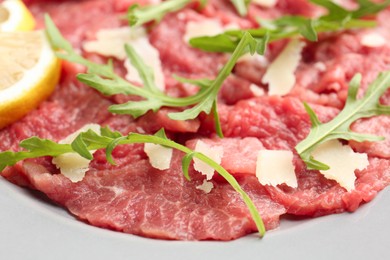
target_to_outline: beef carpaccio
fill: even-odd
[[[152,134],[163,127],[171,139],[191,147],[199,139],[225,147],[222,164],[237,180],[254,202],[268,230],[278,227],[280,216],[287,214],[310,217],[355,210],[362,204],[371,200],[390,183],[390,116],[379,116],[357,121],[352,127],[354,131],[385,136],[383,142],[349,142],[350,146],[356,151],[368,154],[369,166],[356,172],[355,190],[348,192],[335,181],[327,179],[317,171],[308,169],[298,157],[294,158],[298,187],[261,185],[254,174],[254,152],[261,148],[292,150],[309,132],[311,123],[302,101],[310,103],[322,122],[330,121],[342,108],[347,96],[348,83],[356,73],[363,73],[362,89],[366,88],[379,72],[390,69],[390,34],[389,28],[390,8],[377,14],[378,27],[321,35],[318,42],[306,42],[300,62],[295,72],[296,81],[292,90],[285,96],[268,95],[268,86],[261,81],[269,63],[281,52],[287,41],[276,42],[269,45],[264,59],[249,59],[239,62],[225,82],[219,94],[219,113],[225,139],[216,138],[212,117],[204,115],[186,122],[168,119],[167,108],[135,119],[127,115],[115,115],[108,112],[108,106],[129,99],[121,95],[106,97],[76,80],[76,74],[84,70],[80,66],[64,61],[61,80],[54,94],[37,109],[21,120],[0,131],[0,150],[19,149],[18,142],[33,135],[59,141],[88,123],[97,123],[125,134],[132,132]],[[152,167],[141,144],[118,146],[113,153],[117,165],[107,163],[104,151],[97,151],[84,180],[73,183],[57,171],[50,158],[27,160],[2,171],[3,177],[16,184],[41,191],[52,200],[68,209],[74,216],[95,226],[152,238],[186,240],[232,240],[257,231],[256,226],[244,202],[228,183],[217,177],[212,179],[214,187],[209,194],[197,188],[205,178],[190,167],[191,182],[184,178],[181,166],[182,154],[175,150],[169,170],[159,170]],[[290,14],[314,17],[323,11],[305,0],[277,0],[274,8],[251,4],[247,17],[240,17],[229,0],[210,0],[203,9],[191,4],[179,11],[166,15],[160,22],[148,27],[148,37],[151,44],[158,50],[163,70],[166,92],[174,96],[187,96],[195,89],[174,79],[173,74],[189,78],[214,78],[228,58],[228,54],[207,53],[189,46],[183,39],[187,22],[215,19],[224,25],[233,24],[242,28],[257,27],[257,18],[270,19]],[[123,16],[129,6],[137,0],[114,0],[54,1],[30,0],[25,2],[36,18],[40,28],[44,27],[43,14],[48,13],[64,35],[85,57],[98,62],[108,59],[83,48],[85,42],[95,40],[97,31],[127,26]],[[372,31],[386,39],[380,47],[363,45],[361,38]],[[123,62],[115,59],[117,73],[125,73]],[[380,102],[390,105],[390,96],[388,91]],[[156,4],[154,0],[140,0],[139,5]],[[354,5],[353,1],[338,1],[347,5]],[[253,91],[254,83],[260,91]]]

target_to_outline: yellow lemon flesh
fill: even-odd
[[[57,59],[43,31],[34,31],[30,32],[0,32],[0,128],[1,128],[19,119],[35,108],[52,93],[59,79],[61,66],[59,59]]]
[[[4,0],[0,5],[0,31],[4,32],[21,31],[29,31],[34,29],[35,25],[35,20],[32,15],[24,4],[21,0]]]

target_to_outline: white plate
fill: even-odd
[[[264,238],[260,240],[254,234],[231,242],[185,242],[153,240],[120,233],[93,227],[74,219],[64,210],[50,203],[36,193],[17,187],[0,178],[0,259],[22,260],[63,260],[67,259],[74,260],[82,259],[107,260],[121,259],[148,260],[153,259],[166,260],[179,259],[186,260],[233,259],[237,260],[252,259],[330,259],[334,260],[343,259],[390,259],[389,243],[390,239],[390,189],[383,190],[375,200],[361,207],[353,214],[347,213],[312,219],[299,220],[283,219],[281,227],[277,230],[268,232]]]

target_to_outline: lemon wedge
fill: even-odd
[[[4,0],[0,5],[0,31],[4,32],[17,31],[29,31],[35,28],[35,20],[34,18],[25,5],[21,0]]]
[[[44,31],[32,31],[30,32],[0,32],[0,128],[1,128],[19,119],[36,107],[51,94],[58,82],[60,75],[60,71],[61,65],[59,60],[55,55],[46,37]]]

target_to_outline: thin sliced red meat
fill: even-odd
[[[173,109],[161,108],[158,112],[154,113],[155,112],[149,112],[142,117],[138,121],[138,126],[148,133],[154,133],[163,128],[169,131],[188,133],[195,133],[199,129],[200,123],[198,119],[186,120],[174,120],[169,117],[169,113],[180,112],[177,110]]]
[[[351,130],[358,133],[380,136],[384,138],[384,141],[370,142],[367,141],[363,142],[350,141],[350,145],[355,149],[360,152],[364,152],[369,154],[375,156],[382,158],[390,159],[390,116],[383,115],[383,116],[374,117],[367,119],[363,119],[358,121],[352,125]]]
[[[151,113],[136,120],[126,115],[113,115],[107,112],[107,107],[115,102],[127,101],[128,97],[118,96],[110,100],[76,81],[75,75],[84,69],[65,62],[61,83],[51,98],[20,121],[0,131],[0,150],[16,149],[20,140],[34,135],[58,141],[87,123],[95,122],[126,134],[130,132],[153,132],[165,126],[169,135],[183,142],[195,138],[222,145],[226,152],[221,164],[236,175],[237,180],[253,200],[261,214],[268,230],[277,227],[280,215],[287,213],[300,215],[315,216],[346,211],[353,211],[362,203],[372,200],[378,191],[390,184],[390,163],[388,159],[388,139],[383,143],[351,143],[356,150],[369,153],[371,165],[365,170],[357,172],[356,189],[348,193],[334,181],[326,179],[316,171],[308,171],[296,154],[294,160],[299,187],[295,189],[281,184],[277,187],[261,186],[254,174],[255,151],[262,148],[293,150],[296,144],[309,133],[310,121],[301,100],[309,102],[323,123],[332,119],[344,104],[348,82],[356,72],[364,72],[363,89],[382,70],[389,68],[390,46],[377,49],[362,46],[359,40],[363,32],[357,30],[337,35],[321,37],[320,42],[310,44],[304,49],[301,62],[296,72],[298,82],[288,97],[266,97],[253,98],[249,83],[260,83],[264,68],[245,69],[252,64],[236,67],[235,74],[227,79],[219,96],[219,112],[224,133],[227,138],[220,140],[214,138],[214,123],[209,116],[201,115],[200,119],[184,122],[176,122],[167,119],[167,108],[155,114]],[[190,167],[191,182],[184,179],[181,169],[181,153],[175,151],[170,170],[160,171],[151,167],[141,144],[120,146],[113,151],[117,166],[107,163],[104,150],[97,151],[84,180],[75,184],[60,174],[49,158],[29,160],[8,168],[0,174],[12,182],[40,190],[57,203],[69,209],[76,217],[97,226],[154,238],[194,240],[232,240],[257,230],[242,199],[226,182],[217,177],[212,180],[215,188],[208,194],[196,188],[205,178]],[[187,22],[213,17],[225,24],[236,23],[243,27],[255,26],[258,14],[263,18],[276,17],[286,13],[318,16],[319,10],[306,1],[280,0],[270,13],[259,7],[250,7],[249,17],[239,17],[230,3],[220,0],[212,0],[204,10],[198,10],[190,6],[179,13],[170,14],[151,29],[150,40],[160,52],[167,82],[168,93],[178,97],[192,94],[197,90],[172,79],[172,72],[191,78],[214,77],[227,59],[227,55],[205,53],[190,47],[182,39]],[[43,26],[43,13],[48,12],[64,34],[79,49],[84,39],[94,39],[97,30],[121,26],[127,23],[119,17],[133,1],[123,0],[48,1],[26,0],[37,19],[39,28]],[[356,122],[351,129],[362,133],[367,132],[388,136],[388,117],[384,116]],[[390,13],[387,9],[377,18],[380,26],[375,30],[386,38],[390,38],[387,22]],[[285,41],[269,45],[266,59],[273,60],[282,49]],[[388,105],[389,91],[381,100]],[[89,54],[94,60],[105,61],[99,57]]]
[[[183,154],[175,153],[171,168],[165,171],[160,171],[151,167],[147,160],[138,160],[130,164],[125,163],[109,170],[105,169],[91,169],[82,182],[73,183],[60,174],[52,175],[41,165],[25,162],[24,170],[35,187],[46,194],[49,198],[66,207],[79,218],[97,226],[149,237],[168,239],[197,240],[230,240],[256,231],[256,227],[253,222],[246,206],[238,194],[227,184],[219,184],[208,194],[195,188],[203,182],[199,174],[193,173],[191,182],[184,179],[181,169],[179,157]],[[279,216],[285,212],[284,207],[272,201],[264,190],[255,179],[247,178],[241,182],[241,186],[246,190],[253,199],[260,212],[267,228],[271,229],[278,226]]]
[[[219,113],[223,132],[226,137],[258,137],[266,149],[273,149],[292,150],[299,141],[306,137],[309,132],[310,124],[309,116],[305,110],[302,102],[295,98],[285,98],[273,96],[271,97],[267,96],[240,101],[233,106],[219,106]],[[319,106],[312,106],[317,113],[320,121],[325,122],[334,117],[337,113],[337,109]],[[202,130],[206,132],[213,131],[213,122],[208,118],[203,121]]]
[[[185,145],[192,149],[195,149],[197,141],[201,141],[212,147],[217,146],[223,148],[223,154],[221,162],[221,166],[225,168],[229,172],[232,174],[247,174],[254,175],[256,171],[256,166],[257,154],[259,150],[265,149],[261,142],[257,138],[251,137],[245,138],[225,138],[221,139],[217,138],[211,139],[205,139],[207,138],[189,140]]]
[[[379,191],[390,184],[390,162],[386,159],[370,159],[370,164],[367,169],[356,173],[357,177],[355,184],[356,190],[349,192],[339,186],[335,181],[329,180],[324,177],[319,173],[315,171],[308,171],[298,165],[296,172],[298,175],[298,188],[280,187],[266,186],[267,191],[270,193],[272,198],[286,207],[288,213],[296,215],[313,216],[318,216],[346,211],[354,211],[363,203],[372,200],[377,193]]]
[[[189,76],[197,78],[214,77],[222,66],[226,60],[226,56],[216,53],[206,53],[200,50],[193,48],[183,40],[186,28],[186,24],[190,21],[199,21],[206,18],[191,10],[186,9],[178,14],[174,13],[166,16],[164,22],[160,23],[150,31],[150,42],[159,50],[164,70],[167,70],[166,74],[177,74],[180,76]]]

